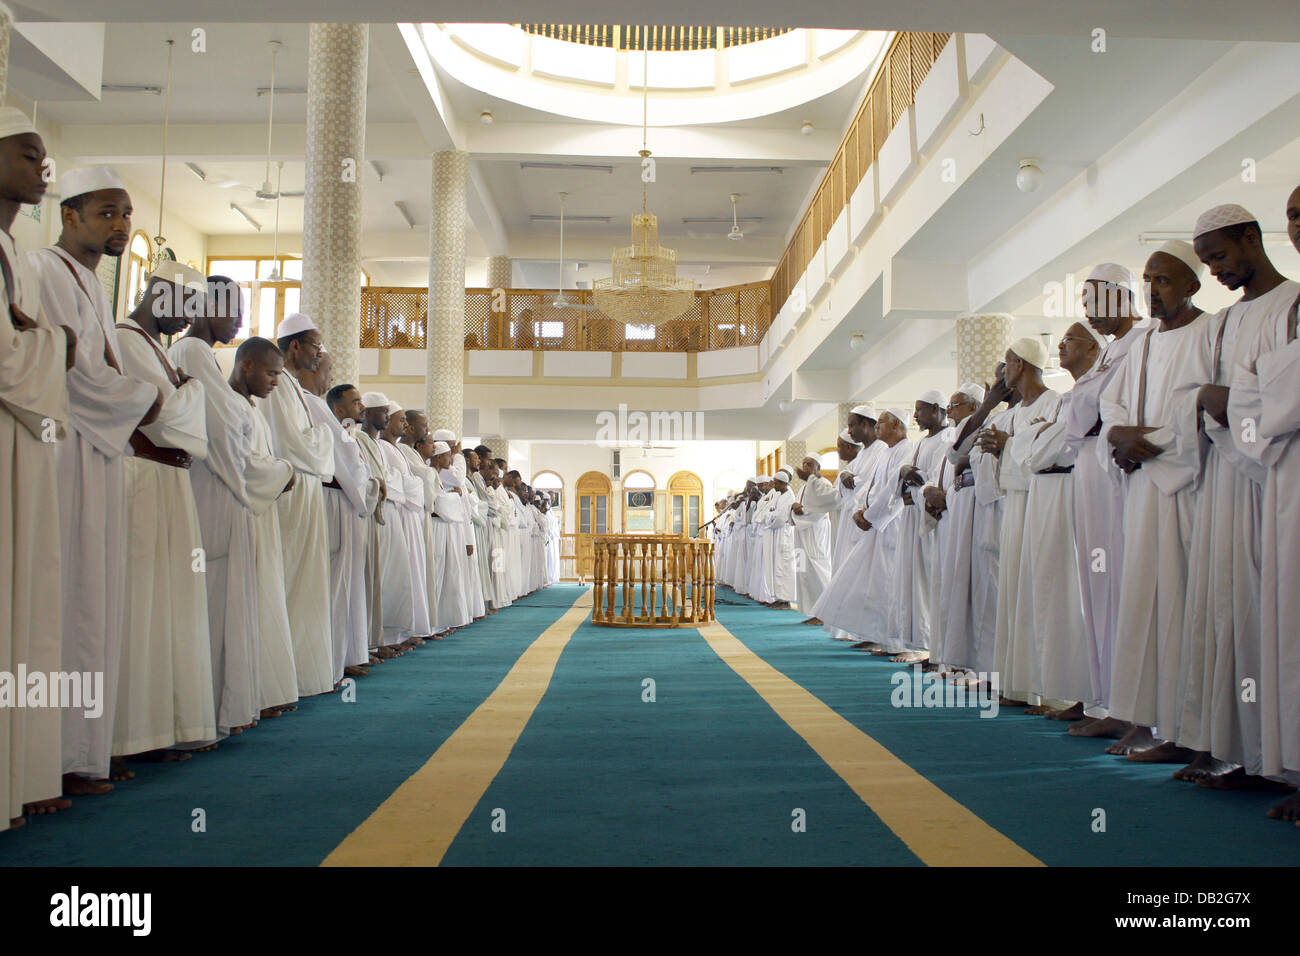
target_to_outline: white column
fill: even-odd
[[[430,429],[449,428],[460,437],[463,427],[465,249],[468,155],[465,151],[445,150],[433,156],[429,265],[429,290],[426,344],[426,407]]]
[[[303,245],[303,274],[301,310],[315,321],[333,358],[334,382],[358,384],[360,320],[361,227],[368,58],[368,24],[311,24],[309,28]]]

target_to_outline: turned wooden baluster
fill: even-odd
[[[593,594],[593,622],[602,621],[603,577],[602,551],[598,541],[594,551],[594,564],[595,568]]]

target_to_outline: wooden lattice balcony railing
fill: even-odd
[[[693,539],[671,535],[600,535],[593,538],[595,560],[592,622],[599,625],[622,627],[668,627],[693,626],[714,620],[715,590],[712,543],[705,539]]]
[[[697,292],[692,308],[680,319],[659,326],[630,329],[597,311],[552,308],[555,290],[478,288],[466,290],[464,343],[466,349],[500,349],[695,352],[758,344],[772,321],[770,285],[766,281]],[[361,290],[361,344],[363,348],[424,348],[428,290],[416,287],[368,287]],[[574,304],[589,304],[592,298],[590,290],[565,290],[565,299]]]
[[[649,50],[655,52],[719,49],[750,43],[791,32],[794,28],[751,26],[713,26],[586,24],[516,24],[526,32],[554,39],[627,51]]]
[[[882,145],[908,107],[914,104],[916,92],[951,36],[947,33],[922,33],[902,32],[895,35],[880,68],[858,110],[810,205],[804,214],[772,277],[772,300],[778,310],[784,304],[834,223],[878,155]]]

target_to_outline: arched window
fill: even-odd
[[[152,259],[152,245],[146,233],[142,230],[137,230],[133,235],[129,244],[126,298],[123,314],[128,313],[138,305],[145,290],[145,281],[149,273]]]
[[[564,486],[562,477],[556,472],[549,470],[544,470],[535,474],[530,484],[535,490],[548,498],[550,502],[550,509],[556,513],[562,532],[564,525],[563,490]]]
[[[838,472],[839,460],[837,446],[823,449],[818,453],[817,458],[821,466],[821,474],[829,480],[833,481]]]
[[[656,482],[652,475],[643,470],[631,471],[623,477],[623,518],[622,529],[624,533],[652,533],[655,529],[655,498]]]

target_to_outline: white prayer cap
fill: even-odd
[[[150,280],[157,278],[165,281],[169,281],[179,286],[207,294],[207,284],[206,277],[196,269],[186,264],[169,260],[164,262],[149,276]]]
[[[66,201],[75,197],[99,190],[116,189],[126,190],[127,188],[120,178],[116,170],[111,167],[102,165],[76,168],[63,173],[58,181],[62,201]]]
[[[1111,262],[1098,264],[1091,272],[1086,281],[1096,281],[1125,288],[1132,292],[1136,289],[1132,273],[1124,266]]]
[[[295,312],[285,318],[276,330],[276,338],[280,339],[306,331],[318,328],[312,319],[303,313]]]
[[[362,394],[361,398],[364,407],[368,409],[382,407],[386,408],[389,404],[388,398],[383,393],[377,392],[367,392]]]
[[[896,419],[906,428],[909,424],[914,414],[913,410],[906,410],[898,407],[894,407],[886,410],[888,414],[892,415]]]
[[[1046,368],[1047,360],[1046,348],[1037,337],[1023,337],[1014,341],[1009,347],[1010,351],[1027,363],[1040,369]]]
[[[985,389],[981,385],[974,383],[966,383],[957,388],[957,393],[969,399],[977,405],[981,404],[984,400],[986,393]]]
[[[878,420],[878,413],[870,403],[866,403],[855,406],[851,409],[851,413],[868,419],[874,422]]]
[[[935,405],[941,408],[945,408],[948,400],[938,389],[930,389],[923,394],[916,400],[923,403]]]
[[[436,441],[443,441],[449,443],[454,443],[456,439],[453,431],[449,429],[440,429],[433,432],[431,437]]]
[[[1203,270],[1203,265],[1195,253],[1193,246],[1184,240],[1168,240],[1156,250],[1178,259],[1188,266],[1195,277],[1200,280]]]
[[[1230,226],[1246,223],[1257,222],[1257,217],[1241,206],[1236,204],[1223,204],[1214,207],[1201,214],[1196,221],[1193,232],[1193,239],[1198,238],[1210,232]]]
[[[390,415],[396,414],[398,412],[403,410],[402,406],[399,404],[390,400],[387,404],[387,409]]]
[[[1084,328],[1097,343],[1100,349],[1104,349],[1108,343],[1104,336],[1095,329],[1087,320],[1076,323]]]
[[[14,107],[0,107],[0,139],[23,134],[36,132],[34,125],[28,116],[20,110]]]
[[[444,454],[451,451],[451,447],[444,441],[438,440],[440,441],[435,441],[433,448],[433,455],[437,455]]]
[[[784,467],[777,471],[775,477],[787,482],[788,483],[793,477],[792,472]]]
[[[844,443],[858,447],[862,447],[862,443],[854,439],[847,429],[842,430],[838,437]],[[874,417],[872,420],[875,421]]]

